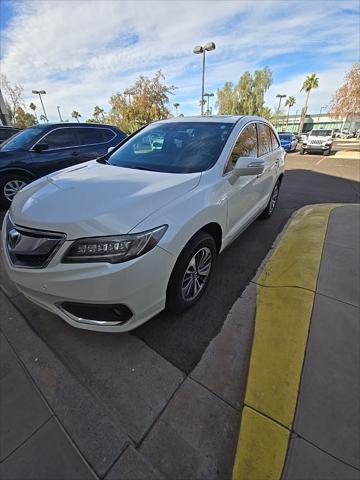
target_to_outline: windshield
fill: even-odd
[[[318,136],[325,137],[332,136],[332,130],[313,130],[312,132],[311,130],[310,136]]]
[[[151,124],[131,138],[109,157],[108,164],[129,168],[156,171],[160,172],[187,173],[200,172],[211,168],[217,160],[234,124],[228,123],[206,122],[167,122],[163,123]]]
[[[287,135],[281,134],[279,135],[280,139],[281,140],[286,141],[290,141],[288,142],[292,141],[293,137],[292,135]]]
[[[0,151],[13,151],[19,149],[25,149],[29,147],[35,137],[41,133],[42,129],[34,127],[35,128],[28,128],[20,132],[12,137],[1,146]]]

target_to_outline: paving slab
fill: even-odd
[[[345,207],[340,207],[333,209],[330,215],[325,239],[325,243],[331,243],[347,248],[354,248],[358,247],[360,231],[360,206],[356,205],[349,205]]]
[[[4,461],[0,466],[0,476],[2,480],[69,480],[88,480],[96,478],[80,456],[76,451],[70,441],[66,436],[56,420],[52,418],[41,428],[26,442]]]
[[[164,412],[141,446],[139,451],[167,478],[174,480],[208,480],[215,479],[222,480],[231,477],[232,463],[236,449],[239,418],[239,412],[206,389],[192,380],[187,379],[171,400]]]
[[[89,462],[99,476],[104,476],[130,441],[124,430],[118,425],[109,412],[106,405],[100,402],[66,367],[39,337],[33,331],[28,325],[23,317],[14,307],[5,295],[0,290],[0,326],[9,342],[15,349],[30,375],[63,426],[83,455]]]
[[[50,342],[56,342],[56,352],[68,366],[70,370],[76,374],[87,388],[103,403],[116,424],[136,443],[141,440],[184,378],[184,374],[169,362],[147,346],[143,341],[130,334],[109,334],[76,329],[68,325],[58,317],[33,304],[22,296],[16,297],[17,306],[37,329],[40,334]]]
[[[359,375],[360,355],[360,310],[356,307],[325,297],[317,295],[315,300],[306,355],[299,396],[294,429],[299,435],[329,453],[360,469],[360,379]]]
[[[21,367],[15,355],[11,350],[4,337],[2,335],[1,340],[1,346],[2,350],[1,361],[5,360],[4,366],[7,373],[0,381],[0,423],[1,427],[0,432],[0,462],[17,448],[52,416],[51,412],[28,376]],[[12,368],[9,367],[12,361]],[[1,369],[4,367],[1,362]]]
[[[320,269],[317,286],[317,292],[360,307],[360,245],[359,241],[360,225],[360,206],[347,206],[337,208],[332,211],[329,218],[329,224],[325,239]]]
[[[148,461],[136,450],[130,445],[121,456],[120,458],[112,468],[105,478],[105,480],[165,480],[165,477],[160,472],[156,471]]]
[[[360,472],[322,451],[301,438],[295,437],[290,442],[287,461],[282,480],[356,480],[360,480]]]
[[[256,285],[250,284],[246,289],[242,295],[234,305],[229,314],[220,333],[216,336],[207,349],[198,365],[191,374],[191,377],[204,386],[229,403],[235,408],[240,409],[242,406],[245,390],[254,324],[256,303]]]

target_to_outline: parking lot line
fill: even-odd
[[[233,472],[233,480],[279,479],[285,462],[288,441],[294,418],[316,288],[324,242],[330,213],[338,204],[309,205],[301,209],[294,215],[273,254],[256,281],[257,291],[255,328],[240,432]]]

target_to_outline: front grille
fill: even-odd
[[[6,247],[9,258],[12,264],[17,267],[36,268],[43,268],[47,265],[58,250],[66,238],[65,234],[60,233],[35,230],[20,226],[14,224],[8,215],[6,226]]]
[[[321,145],[323,142],[323,140],[311,140],[309,143],[312,145]]]

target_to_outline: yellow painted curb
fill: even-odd
[[[240,436],[233,473],[233,478],[247,480],[251,479],[262,480],[272,480],[280,478],[286,453],[288,442],[290,432],[286,429],[260,414],[245,406],[242,415]]]
[[[281,239],[257,280],[257,298],[255,327],[246,392],[237,451],[233,471],[233,480],[276,480],[280,478],[286,456],[288,440],[294,417],[315,293],[322,253],[330,212],[343,204],[323,204],[307,206],[301,209],[294,215]]]

